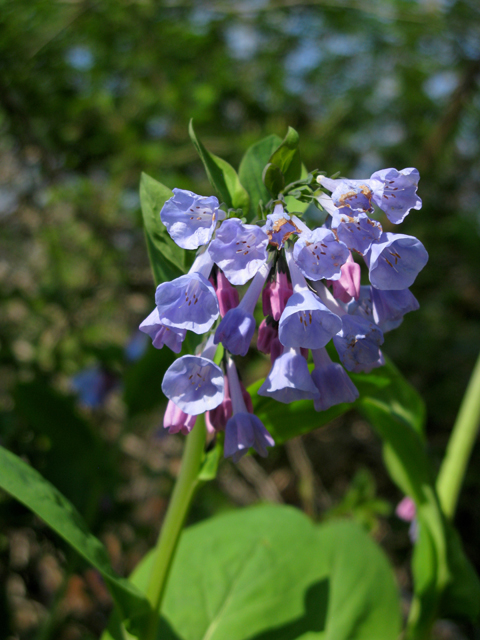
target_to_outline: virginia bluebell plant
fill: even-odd
[[[187,433],[194,427],[196,416],[205,412],[207,428],[211,433],[225,430],[224,455],[237,461],[252,447],[263,457],[275,442],[257,416],[253,415],[251,399],[240,381],[233,356],[246,356],[257,328],[254,311],[261,297],[264,317],[257,332],[257,349],[270,356],[272,368],[258,392],[285,404],[308,398],[319,412],[337,404],[354,402],[359,393],[346,372],[367,372],[384,364],[381,348],[386,332],[398,326],[407,312],[418,309],[419,304],[409,289],[429,258],[423,244],[413,236],[383,231],[381,223],[371,216],[377,206],[395,226],[403,221],[411,210],[419,210],[422,204],[417,192],[419,174],[416,169],[387,169],[376,172],[367,180],[331,179],[317,173],[315,183],[309,187],[311,200],[327,215],[324,224],[311,228],[299,213],[290,212],[282,196],[271,201],[256,224],[248,224],[233,211],[224,211],[216,196],[205,197],[177,188],[158,214],[175,244],[184,249],[197,252],[189,273],[157,286],[154,309],[139,327],[150,336],[156,349],[165,346],[180,354],[187,330],[206,336],[196,355],[181,355],[166,372],[161,388],[169,400],[163,423],[170,433]],[[341,364],[332,361],[325,347],[332,339]],[[216,365],[213,357],[220,342],[225,350],[223,361]],[[361,258],[371,284],[361,286]],[[236,287],[251,283],[240,301]],[[310,351],[314,369],[309,365]]]
[[[187,436],[179,472],[154,551],[143,559],[131,582],[116,576],[103,549],[65,497],[19,457],[0,446],[0,486],[33,510],[102,574],[116,604],[105,640],[130,637],[152,640],[160,637],[197,638],[247,638],[300,636],[393,640],[400,637],[401,611],[393,573],[373,542],[355,524],[340,520],[317,524],[288,506],[266,506],[220,516],[181,533],[196,489],[215,477],[221,453],[237,462],[252,448],[265,457],[270,447],[312,430],[354,405],[383,441],[387,471],[405,497],[397,511],[400,517],[413,522],[412,598],[404,640],[430,640],[432,627],[439,616],[465,619],[475,623],[480,617],[480,583],[452,523],[461,486],[480,423],[480,357],[453,427],[447,453],[438,473],[429,458],[424,437],[425,410],[422,399],[382,353],[384,334],[400,325],[405,314],[420,306],[409,288],[429,258],[420,240],[392,231],[410,211],[422,208],[417,192],[419,174],[414,168],[381,170],[364,180],[335,179],[303,168],[298,150],[298,134],[290,127],[283,141],[271,135],[248,148],[238,170],[205,149],[190,123],[189,134],[218,196],[203,197],[183,189],[171,190],[144,173],[140,193],[147,245],[157,286],[154,309],[139,326],[144,338],[179,355],[165,372],[161,388],[168,399],[163,427]],[[265,379],[253,385],[261,397],[252,399],[237,370],[238,358],[247,354],[256,335],[256,349],[270,358],[272,367]],[[82,401],[92,408],[102,402],[109,387],[102,371],[88,370],[73,381]],[[297,403],[302,420],[294,420],[289,408],[275,403]],[[132,360],[141,354],[142,342],[134,344],[125,355]]]

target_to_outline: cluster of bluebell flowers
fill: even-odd
[[[332,179],[319,175],[311,194],[317,206],[326,213],[325,223],[312,229],[295,212],[289,212],[282,197],[272,201],[263,219],[251,225],[223,210],[216,197],[204,197],[176,188],[159,215],[173,241],[180,247],[198,252],[189,273],[157,287],[154,310],[139,327],[150,336],[156,348],[165,346],[180,354],[187,330],[206,336],[196,355],[181,355],[167,370],[161,388],[169,400],[163,423],[170,433],[187,433],[193,428],[197,415],[204,413],[209,432],[225,431],[224,455],[237,461],[252,447],[263,457],[275,441],[253,411],[251,398],[241,382],[232,356],[246,356],[257,330],[257,349],[271,357],[271,370],[257,393],[287,404],[299,400],[312,400],[317,411],[358,398],[358,392],[347,372],[366,372],[385,363],[381,351],[384,333],[398,326],[406,313],[420,306],[409,289],[429,257],[424,247],[416,237],[384,231],[379,221],[371,216],[377,206],[394,225],[401,223],[410,211],[422,208],[417,192],[419,176],[417,169],[388,169],[376,172],[367,180]],[[254,311],[260,298],[265,316],[257,329]],[[332,339],[341,364],[332,361],[325,347]],[[213,358],[220,342],[226,350],[219,365]],[[361,258],[371,284],[361,287]],[[240,301],[236,287],[251,283]]]

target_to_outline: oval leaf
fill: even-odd
[[[259,202],[262,201],[265,205],[270,198],[270,194],[263,182],[262,177],[264,169],[274,151],[282,143],[281,138],[275,135],[270,135],[250,147],[246,152],[240,164],[239,171],[239,178],[249,194],[250,198],[250,211],[249,220],[252,220],[257,214]]]
[[[268,163],[265,167],[262,177],[263,182],[273,197],[277,197],[278,195],[283,189],[285,185],[285,179],[283,174],[277,165],[272,163]]]
[[[221,200],[227,204],[227,208],[242,209],[246,216],[249,210],[249,197],[235,170],[228,162],[217,156],[207,151],[195,133],[192,120],[190,120],[189,127],[189,133],[191,140],[203,163],[208,177],[211,184],[217,192]]]
[[[276,165],[284,176],[285,184],[288,184],[301,178],[302,168],[300,157],[298,150],[299,134],[291,127],[289,127],[286,136],[280,145],[270,157],[269,162]]]
[[[263,505],[223,515],[187,529],[182,536],[167,587],[158,637],[167,640],[353,640],[396,640],[400,631],[399,599],[392,571],[382,552],[359,526],[349,521],[335,521],[319,526],[313,524],[304,514],[290,507]],[[150,555],[142,561],[132,577],[132,581],[142,590],[148,581],[151,559]]]

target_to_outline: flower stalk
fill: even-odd
[[[147,598],[152,606],[152,611],[149,621],[145,640],[155,640],[160,616],[160,610],[170,570],[180,536],[196,489],[199,483],[198,476],[203,458],[206,434],[205,429],[204,414],[198,416],[195,427],[187,437],[180,470],[157,542],[154,552],[152,568],[146,594]]]
[[[461,487],[469,460],[477,435],[480,424],[480,355],[479,355],[461,404],[460,409],[451,434],[444,459],[437,478],[437,490],[441,506],[447,518],[453,519]]]

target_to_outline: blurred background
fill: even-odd
[[[384,167],[418,167],[423,210],[411,213],[400,230],[422,240],[431,257],[412,289],[422,308],[406,317],[401,327],[385,337],[385,351],[427,401],[429,449],[438,466],[480,345],[480,4],[475,0],[243,0],[235,2],[183,0],[0,0],[0,443],[32,464],[73,502],[108,549],[115,570],[126,576],[155,540],[178,468],[183,444],[182,436],[164,436],[161,426],[165,402],[159,385],[173,354],[151,348],[136,328],[154,306],[154,289],[141,224],[138,189],[141,170],[168,185],[210,195],[212,191],[186,130],[191,116],[206,147],[237,167],[247,147],[272,132],[283,137],[289,124],[299,131],[301,156],[307,167],[361,179]],[[358,519],[382,545],[393,563],[407,603],[410,584],[408,525],[395,517],[394,508],[402,497],[383,470],[380,443],[367,423],[352,412],[328,426],[273,450],[266,461],[251,457],[236,466],[224,462],[217,480],[199,491],[189,521],[262,500],[293,503],[319,519],[343,514]],[[108,593],[95,572],[81,564],[43,523],[5,494],[0,494],[0,639],[98,639],[112,608]],[[469,468],[456,518],[469,557],[480,570],[480,451],[477,446]],[[436,638],[480,638],[479,629],[437,624]],[[266,360],[248,360],[243,366],[247,384],[266,370]]]

